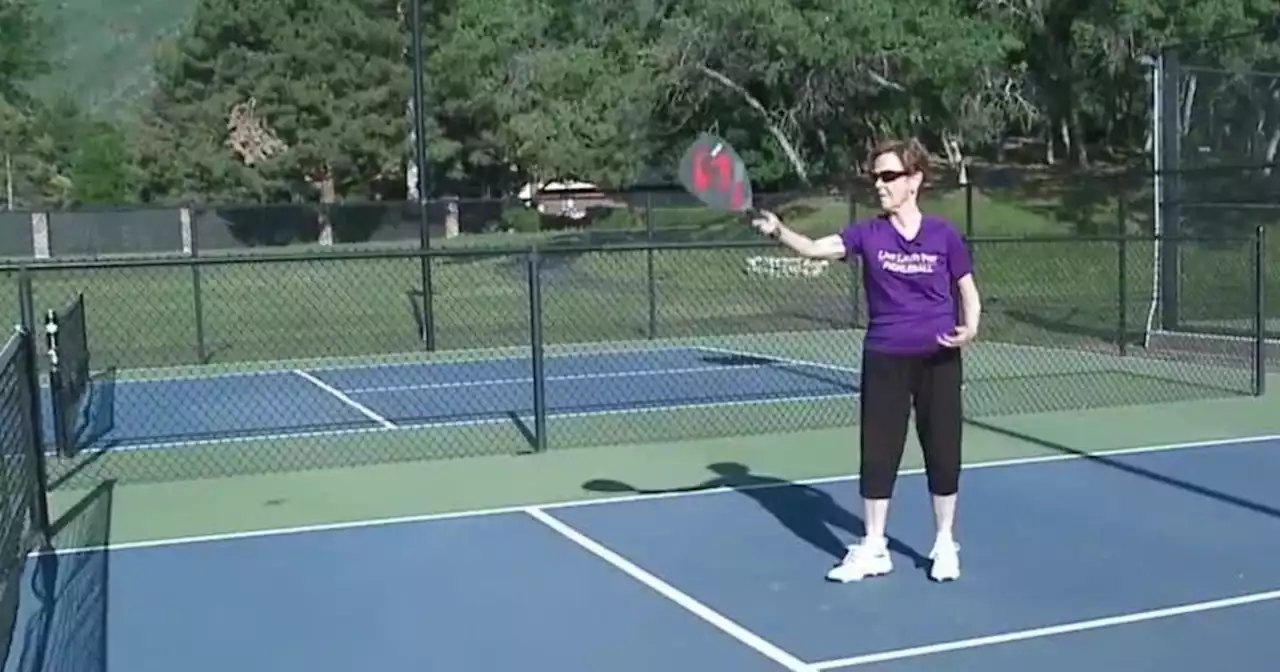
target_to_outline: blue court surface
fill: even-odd
[[[11,658],[32,657],[32,632],[76,633],[83,650],[51,649],[49,656],[105,656],[106,667],[63,660],[54,669],[103,669],[107,672],[269,670],[276,672],[348,672],[352,670],[517,670],[647,672],[658,670],[980,670],[997,672],[1111,670],[1280,669],[1274,631],[1280,617],[1280,494],[1280,437],[1116,452],[1099,459],[1033,458],[970,468],[965,476],[961,516],[965,574],[957,583],[933,584],[911,558],[927,551],[933,531],[922,476],[904,475],[891,520],[897,566],[890,576],[844,585],[825,582],[823,575],[858,526],[855,483],[847,479],[789,485],[731,464],[710,465],[707,487],[728,476],[760,487],[631,496],[619,499],[120,547],[109,552],[66,552],[58,558],[67,577],[55,603],[42,605],[25,585]]]
[[[353,366],[163,379],[95,383],[78,421],[82,449],[153,449],[232,440],[283,438],[324,432],[410,429],[533,420],[534,404],[532,361],[528,358],[492,358],[471,361]],[[845,397],[856,394],[859,378],[856,370],[735,351],[691,347],[544,357],[545,399],[549,417]]]

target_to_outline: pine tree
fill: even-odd
[[[280,202],[377,198],[393,187],[402,187],[409,129],[404,112],[412,88],[406,54],[409,34],[394,0],[201,0],[190,28],[164,50],[157,63],[157,88],[145,117],[140,146],[148,190],[165,200]]]

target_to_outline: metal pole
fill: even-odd
[[[1127,310],[1128,299],[1127,277],[1128,273],[1127,264],[1128,249],[1127,240],[1127,224],[1126,201],[1122,189],[1117,202],[1118,232],[1120,236],[1117,247],[1117,309],[1117,334],[1118,354],[1123,357],[1127,355],[1127,341],[1128,337]]]
[[[656,338],[657,324],[657,307],[655,261],[653,245],[655,241],[656,233],[653,218],[653,204],[652,193],[645,191],[644,219],[645,223],[647,247],[646,254],[647,296],[648,303],[647,330],[648,337],[651,341]]]
[[[1266,225],[1258,225],[1255,231],[1253,256],[1254,266],[1254,325],[1255,331],[1253,340],[1254,378],[1254,396],[1262,397],[1266,394],[1268,324],[1265,308],[1265,288],[1267,276]]]
[[[539,249],[534,245],[527,254],[528,295],[530,306],[530,334],[533,393],[534,433],[534,451],[539,453],[546,452],[548,442],[545,379],[542,292],[540,272],[541,258]]]
[[[412,66],[415,152],[415,159],[417,167],[417,194],[420,234],[420,249],[424,251],[430,249],[429,219],[427,210],[430,178],[426,152],[425,91],[424,79],[421,0],[411,0],[411,46],[413,53]],[[435,351],[435,334],[433,314],[433,288],[430,257],[424,254],[421,258],[421,280],[423,292],[423,328],[422,339],[428,351]]]

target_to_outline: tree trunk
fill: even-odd
[[[331,246],[333,242],[332,218],[329,211],[337,201],[335,181],[331,170],[326,166],[323,171],[320,179],[317,184],[320,192],[321,206],[319,210],[319,222],[320,226],[319,239],[319,244],[323,246]]]
[[[451,196],[444,199],[445,207],[445,222],[444,226],[446,239],[453,238],[459,235],[460,231],[460,216],[459,199],[455,196]]]

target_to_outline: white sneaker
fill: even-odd
[[[847,551],[842,561],[830,570],[825,577],[829,580],[844,583],[887,574],[893,570],[891,557],[884,542],[876,543],[864,539],[847,547]]]
[[[958,579],[960,575],[959,545],[953,541],[949,542],[936,542],[929,555],[932,562],[930,573],[931,578],[935,581],[949,581]]]

